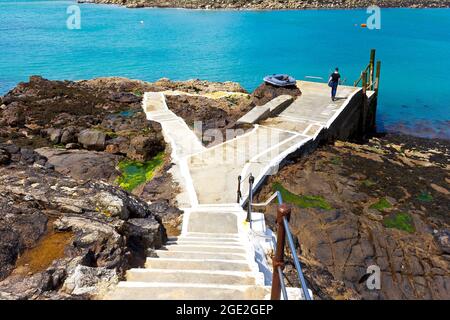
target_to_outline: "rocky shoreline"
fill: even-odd
[[[285,201],[292,206],[291,228],[298,237],[302,261],[307,279],[313,288],[318,283],[323,284],[327,274],[333,282],[316,291],[320,299],[450,299],[450,167],[449,163],[450,145],[448,141],[435,139],[431,140],[399,135],[389,134],[381,137],[375,137],[363,144],[337,141],[332,145],[322,146],[312,154],[298,159],[292,159],[277,173],[269,177],[257,196],[255,202],[262,202],[276,190],[281,192]],[[381,290],[369,290],[363,278],[369,265],[379,266],[381,270]],[[275,229],[276,206],[266,209],[266,216],[271,228]],[[290,281],[296,283],[296,274],[292,272]],[[287,268],[288,272],[293,270],[292,261]]]
[[[81,3],[115,4],[131,8],[142,8],[146,7],[167,8],[204,9],[223,9],[246,10],[284,10],[288,9],[292,10],[301,9],[347,9],[366,8],[374,4],[382,8],[446,8],[450,7],[450,1],[440,0],[383,0],[374,2],[369,0],[354,0],[348,1],[326,0],[308,0],[304,1],[290,0],[254,0],[250,1],[240,0],[77,0]]]
[[[159,124],[147,120],[140,107],[144,91],[167,92],[167,106],[190,126],[201,120],[204,125],[199,137],[207,130],[224,130],[235,127],[235,121],[248,110],[281,94],[302,95],[299,90],[278,90],[263,84],[250,94],[234,82],[217,83],[195,80],[175,82],[165,78],[153,83],[121,78],[103,78],[81,81],[51,81],[33,75],[27,83],[20,83],[0,100],[0,299],[99,299],[122,277],[127,269],[143,265],[145,257],[164,244],[167,236],[179,233],[183,213],[177,205],[178,186],[171,175],[170,147],[164,141]],[[389,134],[359,144],[338,141],[333,145],[324,145],[312,154],[298,159],[289,159],[279,172],[269,177],[257,195],[257,202],[265,200],[274,190],[280,190],[293,208],[291,226],[298,239],[307,279],[317,299],[450,299],[450,232],[448,210],[450,206],[450,146],[448,141]],[[378,264],[382,271],[382,290],[369,292],[360,280],[369,264]],[[275,229],[273,217],[276,209],[273,205],[267,209],[268,223]],[[287,269],[290,281],[296,284],[292,266],[288,264]],[[206,147],[218,142],[202,139]]]
[[[181,90],[192,95],[182,99],[175,97],[169,100],[174,112],[186,115],[186,121],[206,121],[206,129],[227,127],[253,104],[242,87],[234,83],[212,83],[196,80],[175,82],[165,79],[152,83],[120,78],[103,78],[84,81],[50,81],[38,76],[31,76],[28,82],[19,84],[0,99],[0,299],[99,299],[123,277],[127,269],[144,265],[146,257],[165,242],[168,235],[179,235],[183,212],[177,208],[178,187],[169,171],[171,166],[170,147],[165,143],[159,123],[146,120],[141,105],[143,93],[147,91]],[[227,91],[237,92],[243,95],[232,99],[202,96]],[[183,113],[185,106],[192,108],[191,112]]]

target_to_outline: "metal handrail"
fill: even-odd
[[[294,243],[291,231],[290,231],[287,219],[284,216],[283,219],[284,226],[287,232],[286,233],[288,240],[289,245],[294,261],[295,266],[297,270],[297,274],[306,300],[311,300],[304,275],[297,255],[296,252]]]
[[[273,193],[272,196],[270,196],[266,202],[262,203],[252,203],[252,206],[257,207],[264,207],[266,206],[276,198],[279,197],[279,191],[277,191]],[[279,202],[279,199],[278,200]]]
[[[239,174],[238,178],[238,182],[237,195],[237,203],[239,203],[242,198],[241,185],[241,177]]]
[[[246,179],[251,176],[252,176],[252,174],[251,172],[246,175],[243,179],[241,175],[238,176],[238,180],[237,197],[237,203],[239,203],[242,198],[241,186],[243,182]]]
[[[293,238],[288,222],[290,217],[291,209],[284,205],[281,193],[277,189],[264,203],[253,203],[253,190],[254,178],[251,172],[245,177],[249,177],[249,195],[246,220],[250,225],[250,230],[252,230],[252,207],[264,207],[268,205],[276,198],[278,202],[277,222],[278,226],[277,239],[277,247],[273,261],[273,266],[272,293],[271,295],[272,299],[279,299],[282,291],[284,300],[288,300],[288,297],[283,275],[284,261],[284,250],[286,239],[288,239],[288,245],[293,257],[300,285],[306,300],[311,300],[311,299],[299,260],[297,256]],[[237,203],[242,199],[241,186],[243,180],[240,175],[238,178]]]
[[[247,216],[246,220],[250,225],[250,229],[252,229],[252,210],[253,192],[253,188],[254,178],[252,174],[250,172],[249,181],[249,197],[247,211]]]
[[[277,198],[279,206],[277,214],[278,231],[277,237],[277,241],[283,241],[277,244],[276,249],[275,256],[273,260],[274,271],[272,283],[272,299],[279,299],[281,291],[285,300],[288,300],[288,297],[283,275],[284,259],[284,247],[285,239],[288,238],[288,245],[293,257],[295,267],[297,271],[298,278],[305,300],[311,300],[311,298],[302,269],[297,255],[291,229],[290,231],[288,220],[290,216],[291,209],[284,205],[281,193],[276,190],[264,203],[252,203],[249,199],[249,209],[253,206],[261,207],[266,206],[276,198]],[[277,280],[276,284],[274,289],[274,281]]]
[[[284,282],[283,272],[281,267],[279,265],[278,268],[278,274],[281,286],[281,292],[282,290],[284,300],[288,300],[288,296],[286,286]]]

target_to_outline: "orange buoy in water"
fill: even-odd
[[[367,24],[361,24],[362,29],[363,28],[366,28],[367,26]]]

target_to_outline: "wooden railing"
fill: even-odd
[[[370,62],[361,73],[360,77],[354,82],[354,86],[356,87],[360,85],[360,82],[364,91],[371,90],[378,94],[379,84],[381,65],[381,61],[377,61],[375,65],[375,60],[376,50],[372,48],[370,56]]]
[[[366,137],[368,132],[376,132],[376,111],[377,99],[379,91],[381,64],[380,60],[375,63],[375,56],[376,52],[373,48],[371,51],[369,63],[361,73],[360,77],[354,82],[354,86],[359,86],[361,83],[362,91],[362,109],[359,128],[359,134],[362,139]],[[373,91],[369,100],[368,90]]]

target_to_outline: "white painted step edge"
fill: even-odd
[[[222,263],[226,265],[245,266],[249,267],[250,269],[249,271],[259,272],[259,266],[256,260],[250,258],[243,260],[237,260],[215,259],[198,259],[176,258],[146,258],[146,263],[159,262],[185,262],[187,265],[189,262],[200,263],[206,263],[204,264],[213,263]],[[188,270],[196,270],[194,266],[192,269],[185,269]],[[150,264],[147,268],[151,269],[152,267]]]
[[[239,242],[221,242],[213,241],[193,240],[177,240],[175,241],[168,241],[167,240],[166,245],[191,245],[189,244],[198,245],[210,245],[220,247],[233,246],[246,248],[245,247],[249,245]]]
[[[178,269],[164,269],[142,268],[135,268],[128,270],[128,272],[146,274],[157,274],[159,273],[176,274],[184,273],[189,274],[197,274],[201,275],[206,274],[211,275],[234,276],[242,278],[251,278],[255,279],[255,285],[264,285],[264,276],[261,272],[249,271],[236,271],[214,270],[200,270]]]
[[[249,261],[244,259],[245,260],[236,260],[216,259],[197,259],[177,258],[153,258],[150,257],[146,258],[146,261],[160,261],[169,262],[174,261],[195,262],[206,262],[204,263],[211,262],[215,262],[227,264],[236,264],[249,265]]]
[[[216,242],[221,241],[233,243],[238,243],[244,239],[245,238],[239,238],[209,237],[204,237],[194,236],[189,236],[168,237],[166,241],[208,241],[215,240]]]
[[[241,253],[225,252],[212,252],[192,251],[187,251],[179,250],[181,251],[173,250],[170,251],[166,250],[155,250],[155,252],[156,254],[161,253],[169,253],[167,252],[174,253],[190,254],[194,255],[197,254],[208,255],[212,255],[210,256],[217,255],[230,255],[241,256],[244,260],[249,256],[245,253]]]
[[[208,284],[186,283],[178,283],[156,282],[142,282],[126,281],[122,281],[118,283],[117,287],[122,288],[182,288],[207,288],[228,289],[242,291],[254,287],[259,287],[252,285],[236,285],[214,284]]]
[[[241,237],[242,236],[238,233],[211,233],[193,232],[187,232],[183,234],[180,235],[183,236],[195,236],[214,237],[224,237],[235,238],[237,239]]]
[[[143,273],[143,274],[148,273],[187,273],[206,274],[221,275],[225,275],[243,277],[258,277],[259,273],[257,273],[250,271],[235,271],[213,270],[199,270],[177,269],[163,269],[143,268],[135,268],[127,270],[130,272]]]
[[[165,274],[170,276],[175,275],[180,275],[184,277],[191,276],[197,277],[200,279],[205,276],[233,277],[239,280],[236,281],[244,281],[248,280],[252,281],[254,285],[259,285],[264,286],[264,276],[261,272],[247,271],[204,270],[169,269],[159,269],[135,268],[127,271],[127,277],[135,277],[139,275],[153,277],[158,277],[150,281],[136,280],[127,280],[127,281],[150,282],[160,282],[181,283],[178,281],[173,281],[169,280],[163,281],[158,281],[160,277]],[[217,283],[215,282],[207,282],[199,281],[195,283]]]
[[[198,243],[200,244],[187,243],[181,244],[183,243],[168,243],[168,244],[164,246],[171,247],[181,246],[186,247],[204,247],[222,249],[220,248],[235,249],[249,249],[249,246],[243,245],[226,245],[221,246],[208,244],[204,244]]]

